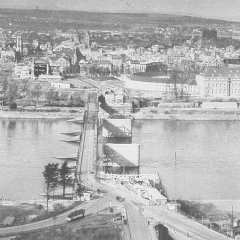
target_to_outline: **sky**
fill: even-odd
[[[146,12],[169,13],[173,13],[183,15],[190,15],[204,17],[216,18],[230,20],[240,20],[240,16],[239,12],[240,8],[240,0],[0,0],[0,8],[25,8],[29,9],[34,8],[38,5],[40,9],[41,8],[47,9],[66,10],[93,11],[133,12]]]

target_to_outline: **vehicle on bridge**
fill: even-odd
[[[86,217],[85,216],[85,209],[79,209],[81,210],[77,210],[69,214],[66,219],[68,223],[69,222],[73,221],[79,219]]]
[[[123,220],[122,216],[120,216],[122,215],[118,216],[113,219],[113,222],[115,222]]]
[[[117,200],[121,202],[125,200],[126,199],[120,196],[116,196],[116,200]]]

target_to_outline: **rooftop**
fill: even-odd
[[[214,67],[209,67],[203,72],[199,75],[206,77],[240,77],[240,67],[224,67],[220,68]]]
[[[33,62],[36,64],[48,64],[48,61],[44,59],[38,59]]]
[[[171,75],[164,75],[160,72],[145,72],[141,73],[135,74],[128,76],[128,77],[130,80],[142,82],[160,83],[174,83],[170,76]],[[194,85],[196,84],[195,79],[196,78],[191,77],[190,79],[186,79],[179,77],[177,81],[177,84],[185,84]]]

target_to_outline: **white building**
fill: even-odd
[[[60,89],[58,88],[65,89],[67,88],[67,89],[71,88],[71,85],[68,83],[55,82],[51,82],[51,86],[52,88],[56,88]]]
[[[132,75],[130,76],[123,76],[119,79],[123,81],[124,81],[124,86],[125,88],[139,91],[145,93],[150,92],[148,93],[153,93],[153,96],[164,97],[173,93],[174,92],[175,84],[171,81],[170,76],[163,76],[159,75],[147,76]],[[190,96],[197,96],[199,93],[198,86],[195,84],[191,82],[187,83],[176,83],[177,91],[181,92]]]
[[[200,74],[196,76],[196,81],[199,87],[199,92],[201,96],[205,97],[209,96],[210,97],[240,97],[240,67],[224,67],[220,68],[210,67]]]
[[[34,77],[34,71],[33,66],[29,66],[24,64],[16,64],[14,70],[14,77],[18,79],[25,79],[29,78],[33,79]]]

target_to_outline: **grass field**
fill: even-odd
[[[97,215],[97,214],[86,216],[85,218],[69,223],[65,225],[53,227],[53,228],[31,233],[19,235],[18,238],[20,240],[42,240],[40,239],[49,240],[108,240],[123,240],[123,226],[121,221],[112,221],[120,214],[116,213],[110,214],[108,210],[104,210]]]

